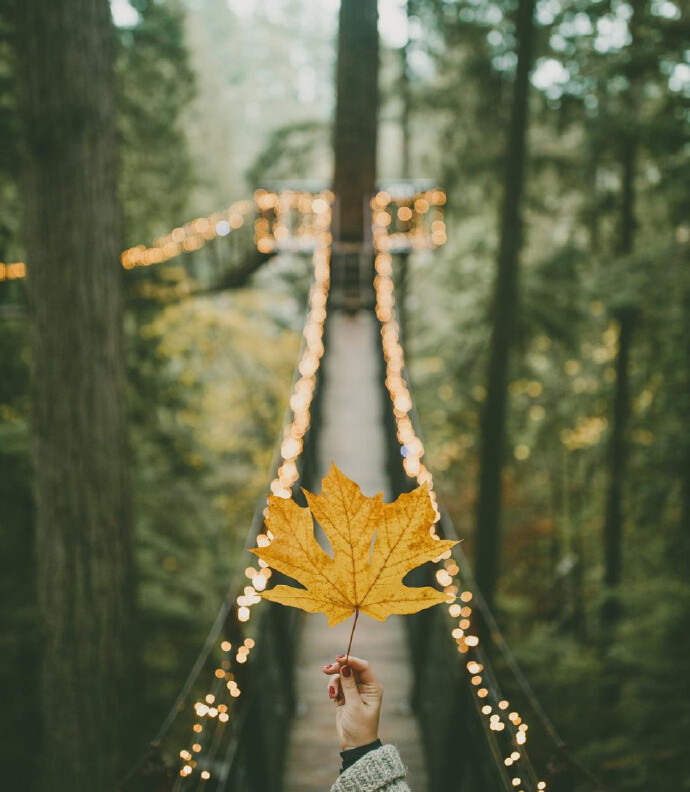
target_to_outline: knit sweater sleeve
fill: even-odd
[[[332,787],[330,792],[411,792],[405,780],[405,769],[397,749],[391,745],[386,745],[368,753],[343,772]]]

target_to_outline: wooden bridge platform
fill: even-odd
[[[370,496],[382,491],[388,500],[381,391],[378,386],[380,376],[375,317],[369,312],[362,311],[352,316],[337,312],[329,318],[327,362],[324,370],[323,417],[319,446],[319,467],[324,476],[332,460]],[[340,764],[335,726],[335,708],[327,695],[327,680],[320,668],[346,650],[351,626],[351,619],[333,628],[328,628],[325,615],[304,615],[303,620],[297,679],[298,709],[291,728],[286,767],[285,792],[326,792],[337,776]],[[352,653],[369,660],[385,687],[380,734],[382,741],[397,745],[409,772],[412,792],[426,792],[427,786],[423,752],[417,723],[409,707],[411,673],[402,617],[389,617],[383,624],[364,617],[358,621]]]

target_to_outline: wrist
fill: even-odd
[[[355,738],[346,738],[341,742],[340,747],[341,752],[343,752],[358,749],[371,744],[380,740],[376,731],[369,734],[360,735]]]
[[[382,746],[381,742],[377,737],[373,741],[348,749],[341,750],[342,767],[340,772],[342,773],[368,753]]]

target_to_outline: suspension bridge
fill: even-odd
[[[436,510],[436,531],[443,538],[457,538],[456,530],[437,502],[407,378],[395,289],[399,261],[415,250],[432,249],[445,243],[444,192],[434,188],[412,191],[381,190],[369,200],[369,232],[363,246],[333,242],[335,200],[331,191],[257,190],[253,200],[237,202],[222,212],[190,221],[147,246],[125,249],[120,260],[127,271],[179,258],[189,262],[194,279],[181,281],[177,297],[215,286],[240,285],[271,256],[285,252],[302,254],[311,258],[311,284],[291,396],[275,451],[267,489],[279,497],[302,499],[301,486],[316,491],[332,460],[369,495],[382,491],[387,501],[422,483],[429,487]],[[332,710],[320,668],[346,647],[349,624],[329,630],[322,615],[308,615],[262,600],[259,595],[277,573],[248,553],[243,553],[228,591],[198,657],[160,729],[118,786],[118,791],[315,792],[329,788],[339,765]],[[370,659],[380,674],[385,690],[381,738],[398,746],[408,769],[412,792],[509,792],[563,792],[600,786],[567,750],[510,652],[474,583],[460,544],[437,564],[415,570],[413,584],[433,583],[449,594],[448,605],[380,623],[364,620],[356,636],[355,652]],[[554,743],[555,754],[562,760],[556,768],[534,767],[528,752],[530,718],[505,698],[480,637],[479,618],[490,633],[495,650],[502,652],[535,717]],[[247,533],[246,548],[271,542],[264,525],[266,498],[261,499]],[[26,273],[23,261],[1,267],[0,280],[20,280]],[[577,786],[575,769],[588,783]]]

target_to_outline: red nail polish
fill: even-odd
[[[332,699],[333,698],[335,697],[335,688],[333,687],[329,687],[329,695]]]
[[[350,677],[352,672],[351,669],[348,665],[342,666],[341,673],[344,677],[348,678]]]
[[[339,655],[337,655],[337,659],[344,659],[345,657],[345,655],[341,654]]]

